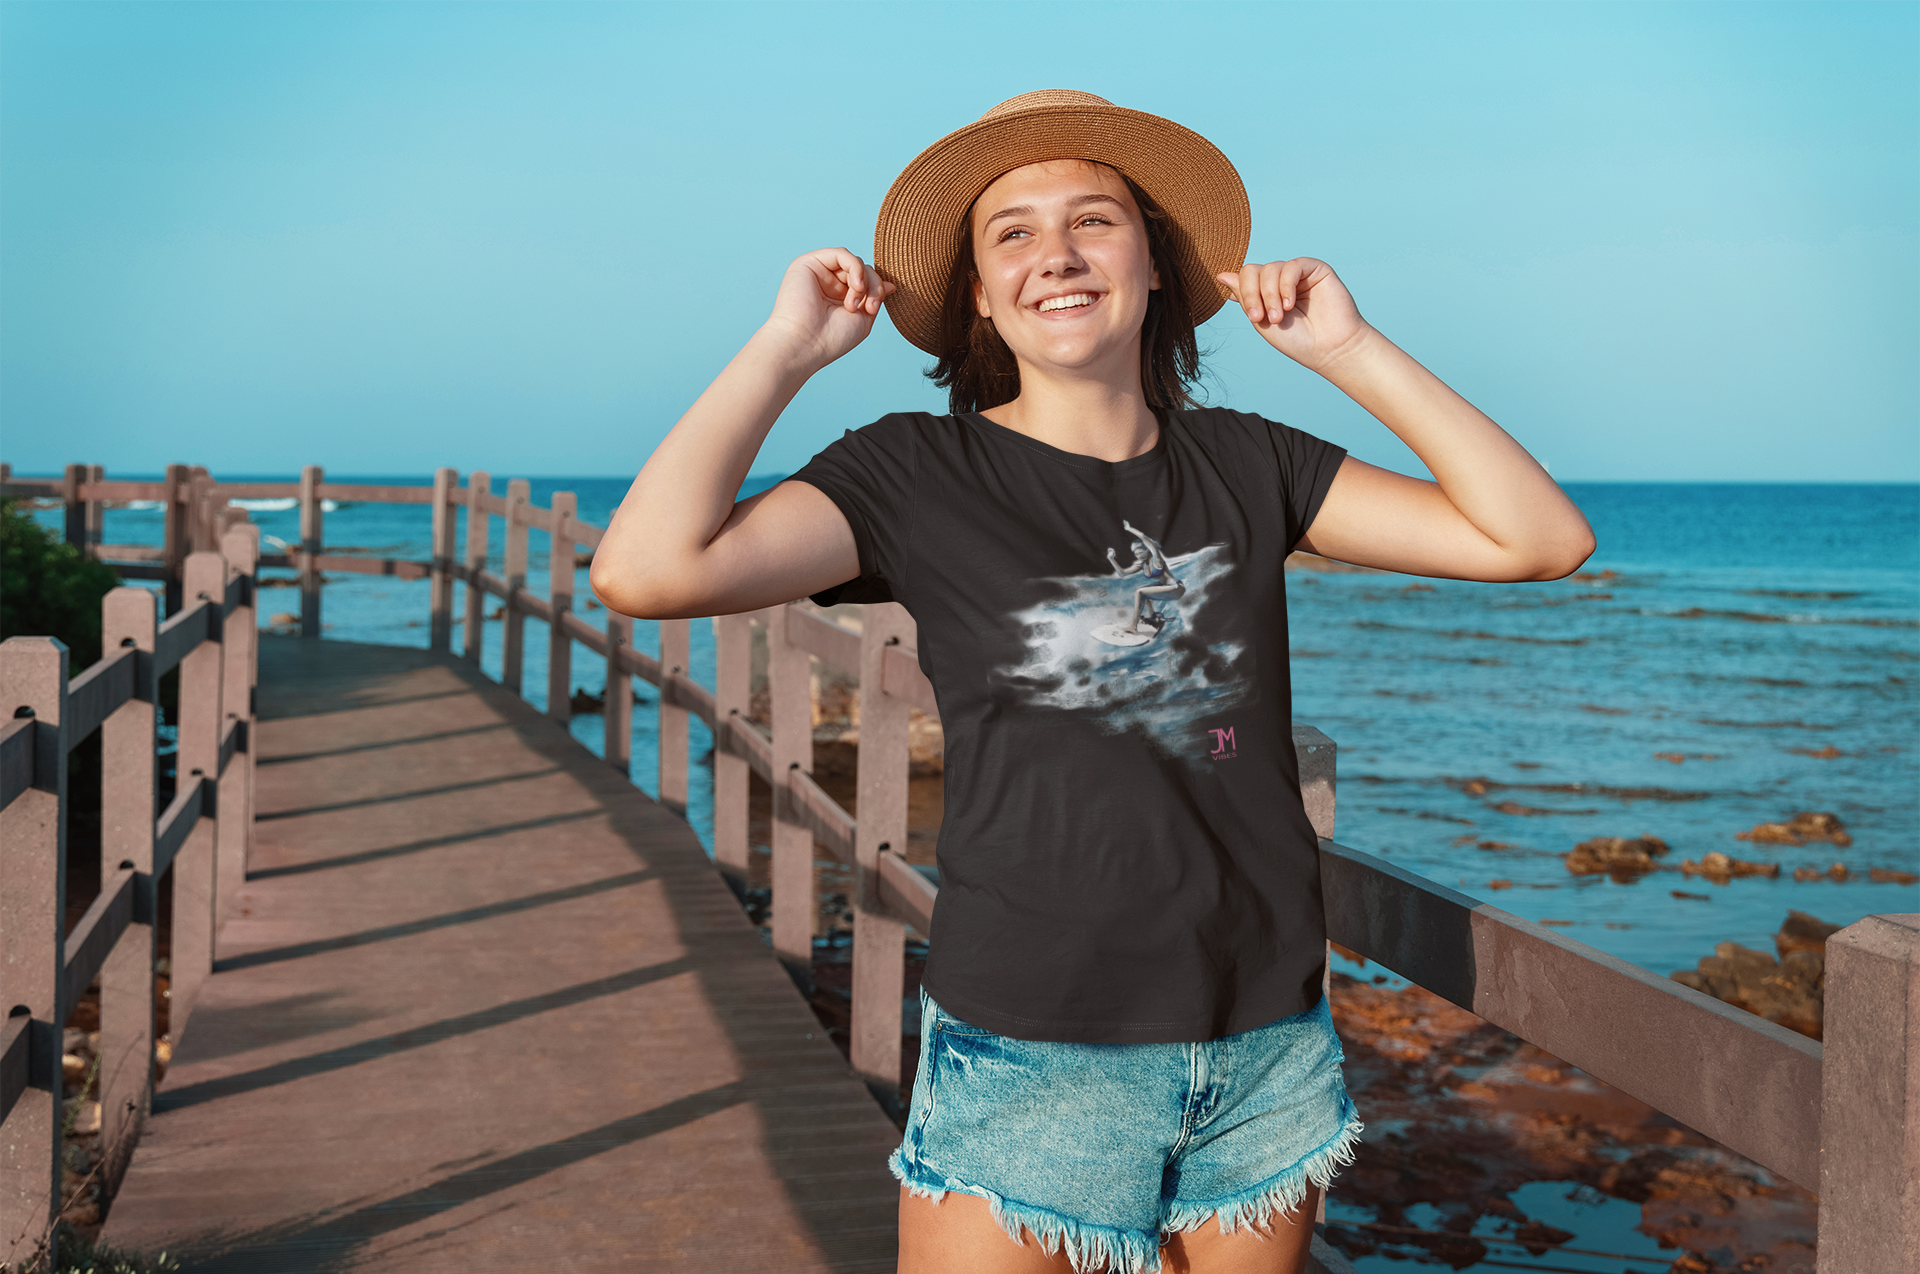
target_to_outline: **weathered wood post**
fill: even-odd
[[[227,531],[220,542],[229,582],[241,581],[241,601],[223,622],[221,754],[232,751],[225,770],[218,779],[219,857],[217,869],[216,929],[231,915],[232,902],[246,876],[252,837],[251,775],[254,755],[253,690],[256,663],[257,625],[253,588],[257,571],[259,528],[245,523]]]
[[[479,577],[488,563],[490,519],[487,503],[490,493],[490,474],[486,471],[474,471],[468,478],[468,507],[466,531],[466,563],[468,570],[465,594],[463,652],[465,658],[477,665],[481,662],[483,650],[486,594]]]
[[[166,467],[164,483],[164,518],[165,612],[170,615],[180,609],[182,594],[182,579],[186,557],[192,550],[190,543],[190,469],[184,465],[170,465]]]
[[[1823,1274],[1913,1274],[1920,1269],[1920,913],[1870,916],[1829,937],[1825,945],[1825,988],[1818,1241],[1818,1265]]]
[[[65,465],[63,480],[64,532],[65,542],[86,554],[87,548],[87,509],[81,493],[86,477],[87,466],[80,464]]]
[[[658,802],[683,819],[687,808],[689,743],[689,713],[675,704],[666,678],[689,675],[690,627],[686,619],[659,621],[660,664],[661,680],[658,703]]]
[[[431,519],[432,550],[430,596],[430,650],[447,653],[451,648],[453,563],[455,555],[455,510],[453,502],[459,478],[455,469],[443,467],[436,470],[433,486],[433,505]]]
[[[209,620],[213,639],[202,642],[179,665],[176,794],[187,792],[198,779],[204,783],[201,815],[173,862],[173,904],[170,959],[169,1036],[178,1042],[200,988],[211,971],[214,950],[216,884],[219,855],[218,778],[223,710],[223,645],[217,620]],[[217,613],[226,586],[226,562],[217,552],[196,552],[187,559],[183,589],[185,610],[206,599]]]
[[[104,503],[98,499],[85,500],[86,550],[88,556],[98,557],[100,547],[104,541]],[[86,483],[95,484],[104,481],[104,467],[98,464],[86,466]]]
[[[323,543],[323,505],[321,493],[324,472],[320,466],[310,465],[302,468],[300,501],[301,537],[300,585],[301,589],[301,637],[319,638],[322,630],[321,601],[322,578],[317,562]]]
[[[575,579],[573,521],[577,513],[577,498],[572,492],[554,492],[550,504],[553,528],[550,534],[549,569],[549,601],[553,617],[549,625],[548,684],[548,716],[564,725],[571,719],[571,664],[572,642],[563,625],[563,617],[572,611]]]
[[[803,990],[812,988],[812,942],[817,913],[813,867],[813,837],[809,826],[802,822],[788,786],[788,778],[794,771],[812,773],[812,713],[809,654],[787,637],[787,605],[778,605],[761,611],[767,638],[772,737],[772,936],[774,951]]]
[[[608,649],[606,673],[606,699],[604,709],[604,760],[624,775],[631,776],[631,746],[633,699],[631,673],[622,661],[622,651],[632,645],[632,619],[609,609],[606,628]]]
[[[525,587],[528,555],[528,525],[525,515],[530,502],[530,483],[524,479],[513,479],[508,482],[504,574],[507,591],[503,628],[502,684],[517,694],[521,693],[523,677],[525,614],[521,609],[515,594]]]
[[[0,1141],[0,1259],[23,1269],[34,1256],[57,1214],[61,1191],[62,1121],[61,1029],[68,1006],[62,1005],[67,807],[66,690],[69,676],[67,647],[54,638],[21,636],[0,643],[0,704],[7,724],[28,719],[33,732],[33,786],[0,811],[0,844],[5,846],[6,866],[0,873],[0,1005],[7,1011],[6,1040],[27,1029],[32,1089],[22,1094],[6,1121]]]
[[[852,961],[852,1012],[850,1050],[851,1065],[891,1116],[899,1112],[905,924],[889,915],[880,897],[880,857],[891,852],[905,860],[909,769],[908,700],[888,693],[885,684],[886,654],[894,648],[914,648],[916,627],[905,608],[896,603],[867,605],[863,619],[859,681],[860,719],[857,768],[856,887]]]
[[[158,691],[153,662],[157,624],[154,594],[140,588],[120,587],[103,600],[103,651],[131,648],[142,653],[134,668],[134,694],[102,724],[102,821],[101,880],[126,866],[148,877],[134,911],[137,918],[110,952],[100,974],[99,1098],[102,1111],[101,1139],[106,1190],[117,1187],[151,1107],[155,1030],[154,996],[156,895],[152,879],[156,814],[156,710]]]
[[[735,893],[743,893],[748,883],[748,840],[747,833],[750,772],[749,762],[721,747],[723,732],[749,717],[751,690],[751,616],[742,614],[713,618],[716,649],[715,736],[715,766],[713,796],[713,834],[716,865]]]

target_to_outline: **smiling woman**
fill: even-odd
[[[942,881],[922,988],[924,1041],[904,1138],[889,1164],[900,1181],[900,1268],[909,1271],[1297,1271],[1305,1258],[1315,1203],[1359,1134],[1322,988],[1325,943],[1316,837],[1303,805],[1291,733],[1284,559],[1297,546],[1362,565],[1481,580],[1547,579],[1573,571],[1593,547],[1582,515],[1507,434],[1365,322],[1334,270],[1313,258],[1247,264],[1250,213],[1237,173],[1215,147],[1178,123],[1056,89],[1013,99],[930,146],[899,176],[881,207],[873,267],[842,247],[807,253],[789,266],[771,316],[646,461],[594,558],[593,586],[613,608],[648,617],[736,613],[810,594],[819,602],[899,603],[912,614],[945,731],[946,813],[937,848]],[[1314,436],[1250,413],[1195,406],[1196,326],[1232,297],[1267,343],[1348,393],[1416,450],[1435,482],[1368,467]],[[897,413],[844,435],[785,483],[745,500],[732,499],[770,428],[807,378],[864,340],[883,304],[904,336],[934,356],[951,414]]]

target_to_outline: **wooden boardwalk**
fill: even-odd
[[[190,1271],[736,1270],[891,1270],[897,1190],[883,1162],[898,1135],[829,1041],[686,827],[509,691],[446,655],[340,642],[262,639],[256,844],[252,869],[219,940],[219,960],[195,1007],[102,1237],[114,1247],[181,1255]]]

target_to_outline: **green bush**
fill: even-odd
[[[70,674],[78,674],[101,657],[101,604],[105,594],[120,583],[112,569],[80,552],[16,509],[14,499],[0,500],[0,641],[17,635],[52,636],[68,645]]]

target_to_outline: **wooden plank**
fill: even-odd
[[[134,649],[110,649],[100,660],[71,680],[67,692],[69,718],[68,729],[69,747],[76,746],[94,733],[109,716],[132,697],[135,689],[135,669],[140,657]]]
[[[31,499],[61,499],[64,494],[64,486],[60,480],[9,480],[0,484],[0,497]]]
[[[316,570],[327,570],[344,573],[391,576],[407,580],[428,579],[433,572],[430,563],[406,559],[368,558],[333,555],[318,555],[312,560]]]
[[[65,939],[63,975],[64,981],[63,1003],[76,1004],[100,972],[114,946],[132,923],[138,875],[133,869],[120,869],[106,877],[94,901]]]
[[[485,471],[475,471],[470,476],[466,492],[468,509],[466,522],[465,559],[467,585],[464,597],[464,613],[463,656],[471,663],[479,665],[483,648],[485,591],[480,583],[488,566],[490,515],[487,511],[490,488],[490,475]]]
[[[0,872],[0,1005],[46,1025],[64,1022],[69,1004],[62,1005],[60,942],[66,904],[67,790],[66,692],[69,679],[67,647],[52,637],[15,636],[0,644],[0,720],[31,717],[35,750],[35,785],[0,811],[0,844],[6,852],[5,870]],[[54,1216],[59,1199],[62,1151],[60,1082],[51,1078],[45,1090],[36,1088],[18,1096],[0,1138],[0,1264],[23,1269]]]
[[[230,500],[299,499],[302,494],[301,483],[239,483],[219,482],[216,487],[217,492]],[[332,498],[330,493],[323,489],[323,498]]]
[[[432,579],[429,601],[429,648],[438,651],[451,650],[453,578],[451,572],[455,557],[455,511],[450,501],[458,480],[457,473],[453,468],[442,467],[436,471],[431,515]]]
[[[570,609],[560,617],[560,626],[570,640],[579,642],[595,653],[604,657],[608,649],[608,640],[605,632],[597,628]]]
[[[680,675],[663,675],[659,684],[662,701],[682,710],[698,718],[711,729],[714,725],[714,702],[712,693],[689,677]]]
[[[211,601],[195,600],[193,605],[172,615],[159,627],[154,658],[156,676],[162,676],[171,671],[207,638],[218,615],[218,609]]]
[[[1800,1185],[1819,1185],[1821,1044],[1358,850],[1323,840],[1321,862],[1329,938],[1590,1073]]]
[[[551,498],[552,526],[549,554],[548,634],[549,638],[548,676],[548,717],[563,724],[571,720],[571,670],[572,640],[563,621],[571,616],[575,583],[574,546],[570,531],[577,508],[577,498],[573,492],[555,492]]]
[[[201,987],[211,972],[217,929],[217,880],[222,822],[216,794],[224,723],[224,645],[211,634],[179,663],[177,784],[201,778],[210,790],[202,798],[202,812],[214,815],[199,819],[174,858],[172,871],[173,897],[169,1008],[170,1033],[184,1031]],[[185,564],[183,591],[188,598],[224,594],[229,565],[217,552],[203,551],[191,554]]]
[[[785,624],[788,640],[825,664],[844,674],[857,677],[860,671],[861,635],[797,603],[785,606]]]
[[[524,479],[511,479],[508,484],[504,576],[506,606],[503,621],[503,644],[501,684],[517,694],[522,690],[523,678],[525,627],[524,591],[528,562],[528,535],[530,503],[530,483]]]
[[[791,801],[780,799],[795,771],[810,774],[812,765],[812,704],[809,654],[788,638],[787,607],[782,604],[760,612],[767,635],[772,750],[771,763],[775,800],[771,830],[772,874],[771,926],[773,949],[800,986],[811,987],[812,942],[817,919],[814,885],[812,829],[794,817]]]
[[[100,971],[99,1097],[102,1113],[101,1143],[108,1168],[108,1185],[115,1185],[150,1110],[156,1033],[155,992],[156,936],[151,911],[157,902],[158,883],[155,872],[157,683],[152,656],[157,632],[156,597],[148,590],[121,586],[108,594],[102,604],[102,639],[106,649],[127,648],[145,655],[136,665],[136,693],[102,724],[102,800],[101,879],[124,867],[145,875],[134,924],[119,938]]]
[[[878,882],[880,901],[896,918],[910,924],[924,934],[930,933],[937,888],[927,877],[912,866],[900,855],[890,850],[879,857]]]
[[[320,490],[323,478],[321,466],[303,467],[300,485],[300,514],[301,554],[300,578],[301,600],[301,637],[312,639],[319,638],[322,630],[320,565],[317,559],[324,549],[324,512]]]
[[[82,488],[82,497],[90,502],[114,504],[136,501],[164,501],[169,494],[166,482],[146,482],[92,479]]]
[[[321,498],[343,503],[433,504],[434,491],[431,486],[363,485],[327,483],[321,489]]]
[[[166,557],[166,548],[144,545],[101,544],[98,549],[97,556],[106,561],[163,562]]]
[[[690,659],[690,628],[687,620],[661,620],[658,626],[660,646],[661,690],[657,703],[658,717],[657,753],[658,757],[657,799],[668,810],[685,815],[688,787],[689,720],[687,710],[679,701],[677,680],[687,676]]]
[[[637,675],[647,682],[656,686],[660,685],[662,679],[659,661],[634,648],[630,645],[623,645],[619,653],[620,661],[629,675]]]
[[[606,657],[603,760],[623,777],[631,774],[631,747],[633,702],[631,676],[621,658],[621,653],[632,648],[632,619],[608,609],[604,643],[594,648]]]
[[[222,967],[204,987],[101,1238],[105,1244],[257,1273],[473,1268],[549,1269],[557,1235],[580,1270],[773,1269],[809,1274],[893,1267],[898,1189],[884,1163],[900,1136],[859,1085],[713,869],[690,830],[537,713],[462,663],[429,652],[267,638],[263,642],[261,811],[272,831],[222,938]],[[483,722],[503,727],[449,738],[445,732]]]
[[[779,800],[784,816],[793,822],[807,827],[816,841],[838,860],[849,867],[856,864],[856,822],[806,771],[789,770],[781,787]]]
[[[179,791],[160,817],[156,825],[153,874],[156,878],[167,872],[201,819],[209,785],[196,778],[190,777],[186,786]]]
[[[860,812],[856,847],[850,1057],[853,1068],[888,1111],[899,1115],[903,981],[904,928],[879,894],[881,855],[906,848],[910,701],[887,687],[889,658],[914,645],[917,629],[903,605],[882,602],[865,608],[860,648],[861,711],[857,774],[857,806]]]
[[[750,710],[751,655],[751,616],[743,614],[713,618],[716,652],[716,679],[714,713],[716,729],[713,811],[715,863],[738,892],[747,889],[750,767],[745,759],[718,745],[719,730],[747,717]]]

